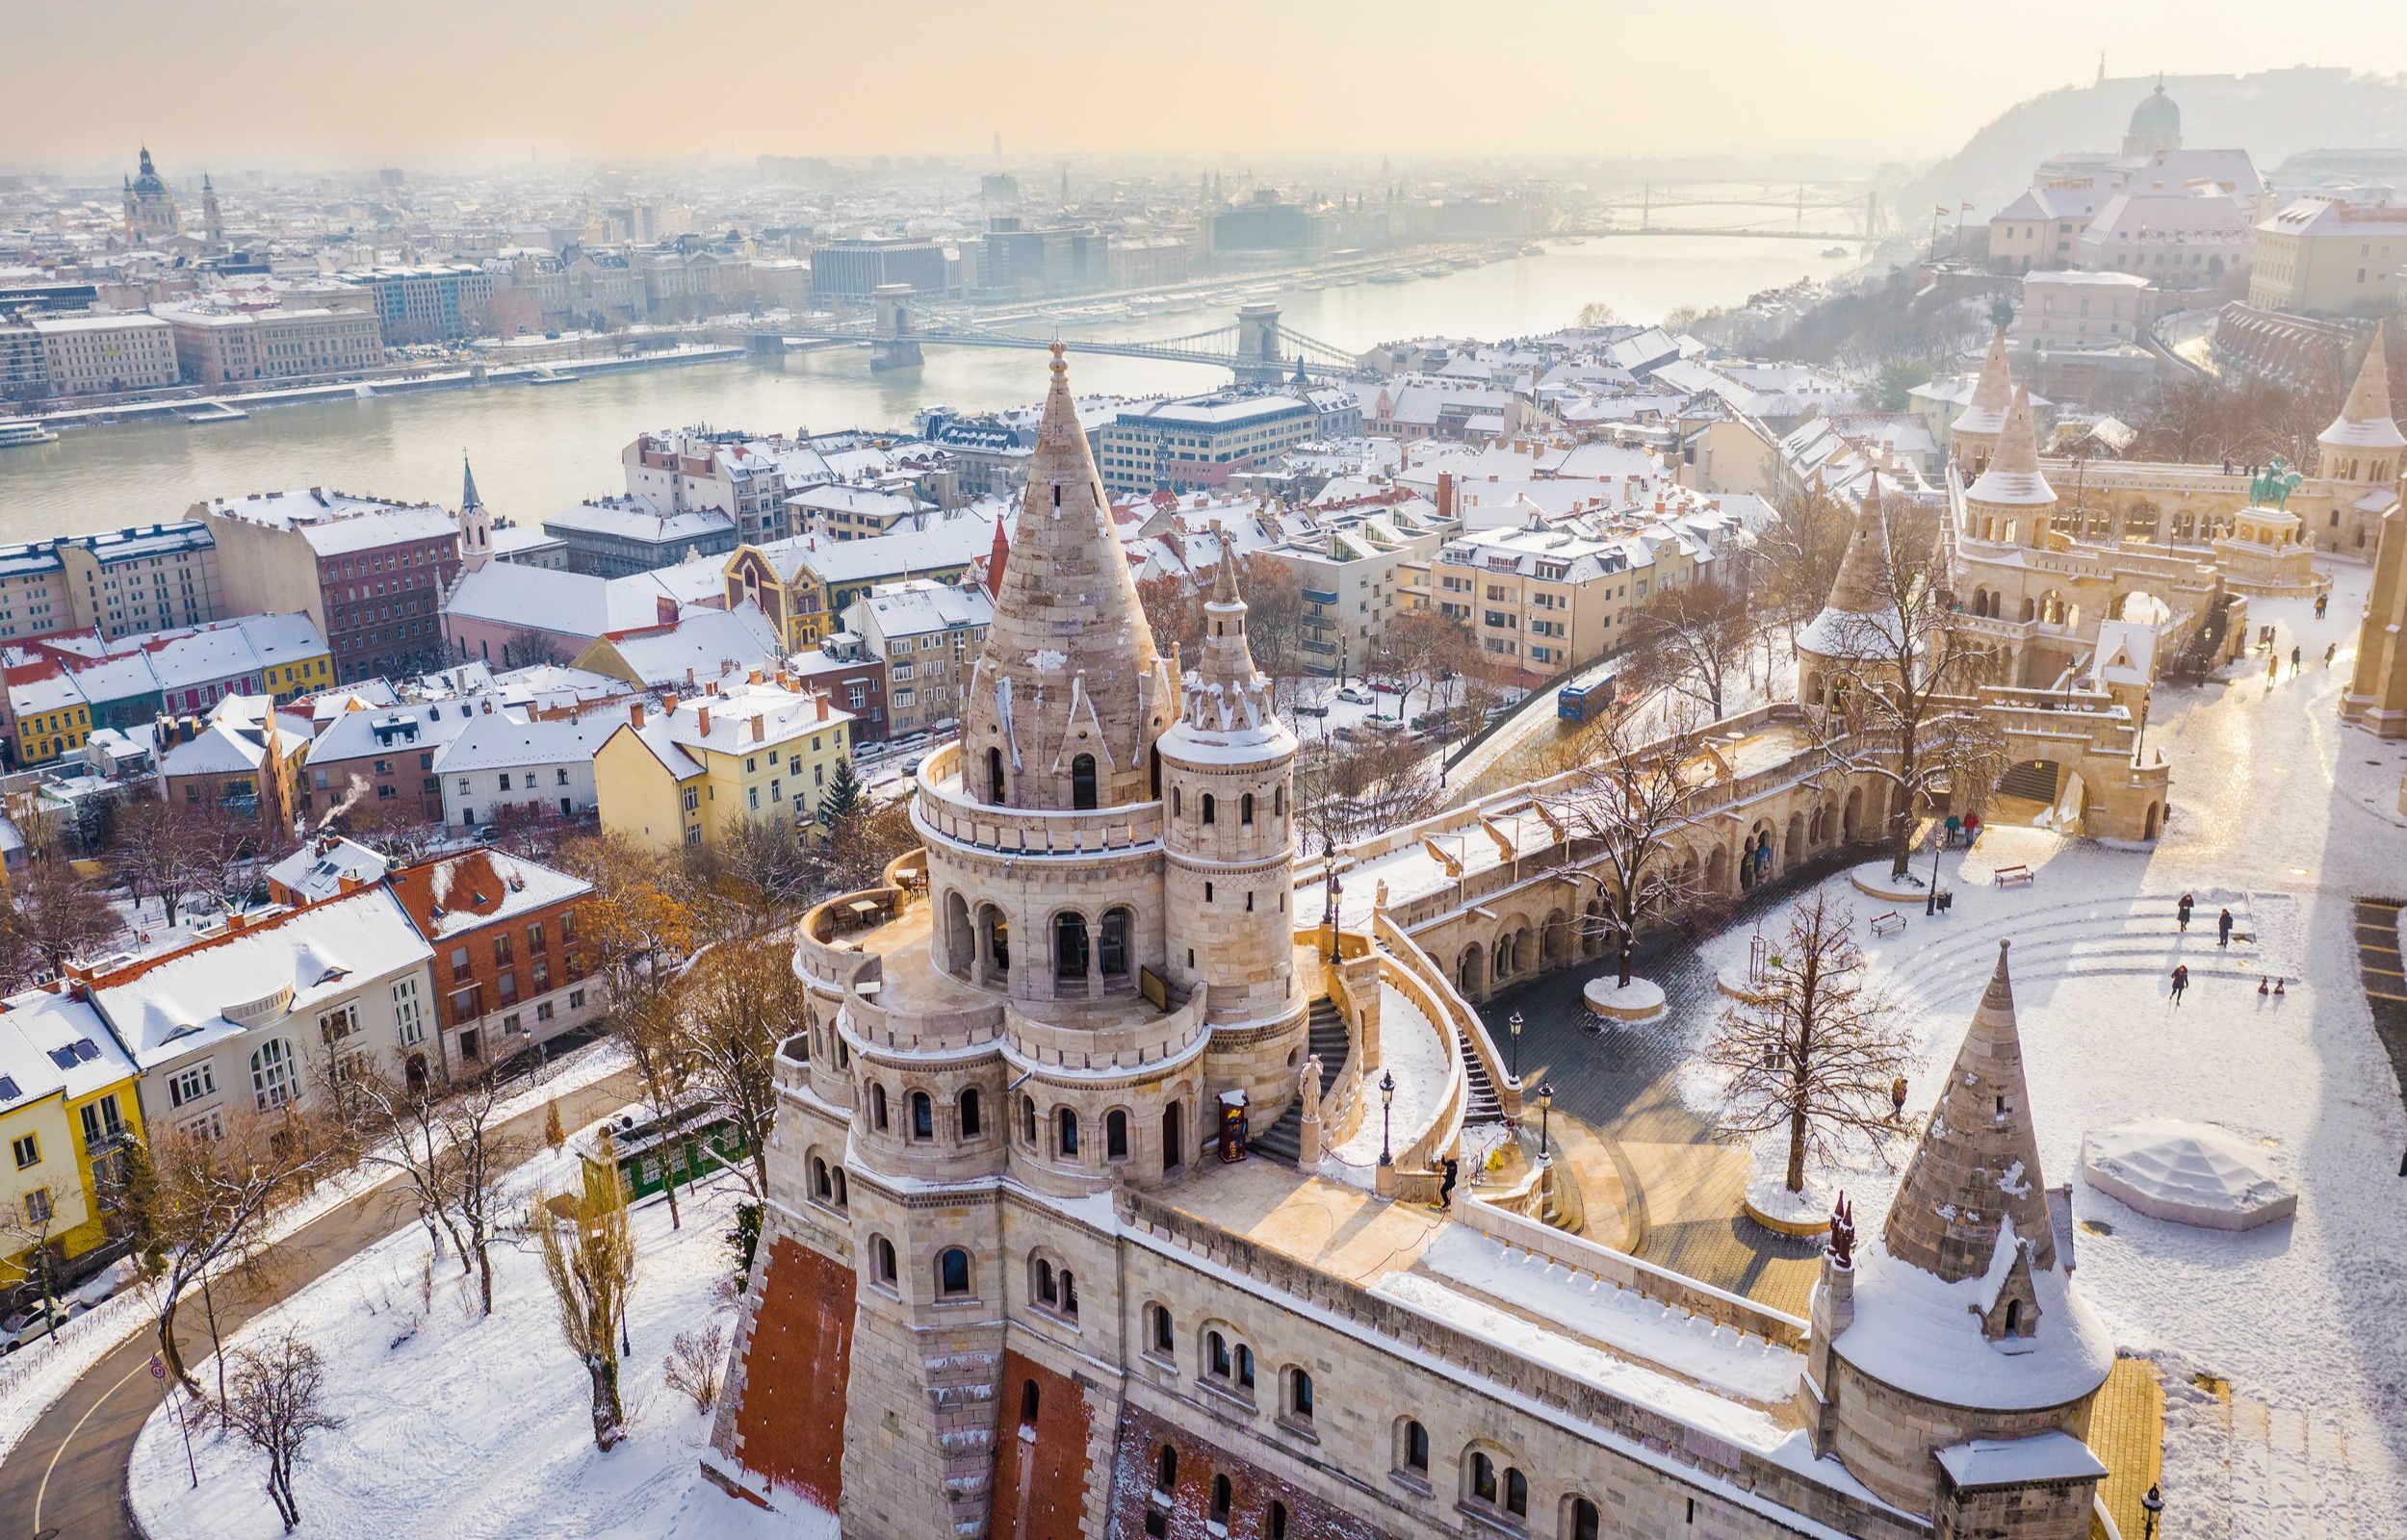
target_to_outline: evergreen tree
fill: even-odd
[[[848,756],[838,759],[834,774],[819,803],[816,819],[824,829],[833,829],[860,807],[863,799],[862,787]]]

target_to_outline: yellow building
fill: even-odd
[[[7,1145],[0,1157],[0,1288],[24,1282],[36,1272],[36,1250],[46,1248],[55,1267],[106,1242],[122,1183],[124,1151],[142,1138],[136,1067],[91,1006],[69,993],[35,990],[0,1002],[0,1138]]]
[[[2304,197],[2293,201],[2255,226],[2249,302],[2259,308],[2331,315],[2380,314],[2391,308],[2407,288],[2407,207],[2342,202],[2328,197]]]
[[[44,763],[80,751],[91,729],[91,706],[72,675],[57,662],[46,660],[10,669],[7,688],[9,714],[14,729],[15,762],[20,766]]]
[[[658,712],[637,706],[593,756],[602,829],[654,848],[713,847],[748,822],[778,816],[796,824],[815,817],[838,764],[849,755],[849,714],[832,706],[825,696],[803,693],[756,674],[723,691],[687,699],[668,696]]]
[[[770,543],[739,546],[725,566],[726,604],[731,610],[750,599],[778,630],[789,652],[803,651],[839,627],[843,609],[881,584],[911,578],[928,578],[950,584],[994,551],[1000,520],[992,505],[943,512],[921,511],[899,520],[889,532],[851,539],[816,532]]]

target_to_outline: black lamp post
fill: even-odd
[[[1550,1157],[1550,1110],[1554,1093],[1551,1081],[1542,1082],[1537,1093],[1541,1115],[1541,1144],[1540,1157],[1542,1161]]]
[[[1383,1145],[1378,1164],[1384,1168],[1392,1166],[1391,1141],[1391,1107],[1396,1087],[1392,1071],[1385,1071],[1379,1084],[1383,1109]]]
[[[1933,860],[1932,874],[1926,900],[1926,915],[1930,916],[1936,913],[1936,903],[1940,883],[1940,858],[1945,842],[1943,827],[1935,823],[1932,830]]]
[[[1334,866],[1334,837],[1333,832],[1324,835],[1325,904],[1324,909],[1324,922],[1330,931],[1332,939],[1329,960],[1333,965],[1340,961],[1338,930],[1342,887]]]
[[[1520,1081],[1518,1063],[1518,1049],[1524,1023],[1523,1015],[1515,1011],[1508,1019],[1512,1044],[1512,1075],[1516,1084]]]
[[[2159,1525],[2161,1516],[2165,1504],[2159,1484],[2153,1483],[2140,1500],[2143,1515],[2143,1540],[2153,1540]]]

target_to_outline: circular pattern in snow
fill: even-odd
[[[1923,904],[1928,891],[1928,880],[1910,869],[1905,878],[1893,877],[1891,870],[1893,862],[1888,857],[1858,864],[1849,871],[1849,882],[1858,890],[1876,898],[1901,903]]]
[[[1592,980],[1584,987],[1583,997],[1591,1012],[1610,1022],[1641,1022],[1652,1019],[1663,1013],[1667,999],[1661,988],[1650,980],[1633,975],[1627,986],[1619,986],[1618,973],[1608,973]]]
[[[2168,1118],[2134,1120],[2083,1135],[2081,1168],[2089,1184],[2138,1212],[2161,1219],[2203,1228],[2244,1230],[2293,1215],[2297,1201],[2295,1190],[2277,1173],[2267,1151],[2212,1124]]]

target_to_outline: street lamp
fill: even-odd
[[[2157,1531],[2161,1516],[2165,1504],[2159,1485],[2154,1482],[2139,1502],[2143,1511],[2143,1540],[2152,1540]]]
[[[1537,1093],[1541,1115],[1541,1162],[1550,1156],[1550,1110],[1554,1092],[1551,1081],[1542,1082]]]
[[[1334,864],[1335,846],[1333,831],[1324,835],[1325,908],[1324,921],[1332,936],[1329,962],[1333,965],[1340,961],[1338,930],[1342,887]]]
[[[1940,881],[1940,858],[1945,842],[1943,827],[1935,822],[1932,829],[1933,861],[1932,874],[1926,901],[1926,916],[1935,915]]]
[[[1521,1079],[1518,1066],[1518,1049],[1524,1024],[1523,1015],[1516,1011],[1510,1017],[1508,1022],[1512,1043],[1512,1075],[1516,1084]]]
[[[1391,1142],[1391,1108],[1396,1086],[1392,1071],[1384,1071],[1379,1085],[1383,1110],[1383,1145],[1378,1164],[1384,1168],[1392,1165]]]

